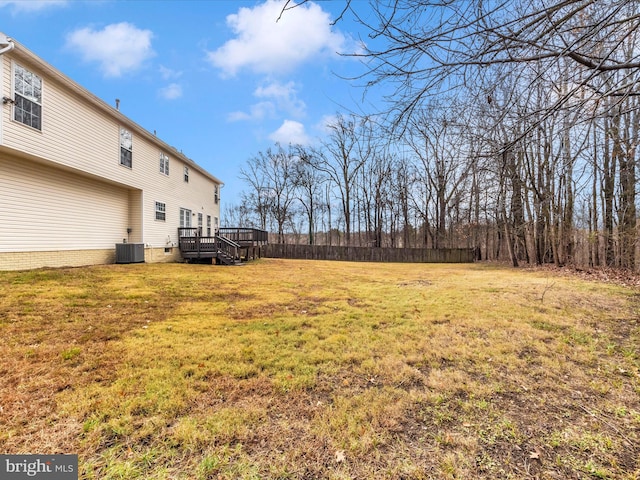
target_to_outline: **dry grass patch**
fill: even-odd
[[[640,476],[639,298],[637,289],[558,275],[554,272],[513,270],[491,265],[416,265],[262,260],[236,269],[201,265],[126,265],[0,273],[0,406],[0,452],[80,453],[82,479],[309,478],[595,478],[632,479]]]

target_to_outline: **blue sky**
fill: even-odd
[[[223,205],[235,202],[244,186],[238,177],[239,170],[249,158],[279,142],[285,145],[289,143],[316,144],[326,132],[325,125],[339,110],[372,111],[372,107],[363,105],[363,91],[356,84],[339,77],[351,77],[362,73],[364,68],[356,59],[337,54],[358,52],[361,47],[357,24],[347,15],[335,26],[330,25],[346,5],[341,0],[308,3],[288,12],[277,23],[282,1],[152,0],[49,0],[0,1],[0,30],[111,105],[119,97],[121,112],[146,129],[152,131],[226,183],[222,191]],[[367,3],[359,1],[359,8],[367,8]]]

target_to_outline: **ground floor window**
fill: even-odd
[[[209,215],[207,215],[207,236],[211,237],[211,216]]]
[[[192,214],[191,210],[183,208],[180,208],[180,228],[189,228],[193,225],[191,223]]]
[[[161,221],[165,221],[166,219],[166,204],[161,202],[155,202],[155,219]]]

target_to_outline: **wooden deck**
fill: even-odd
[[[237,243],[243,247],[254,246],[260,246],[268,244],[268,232],[264,230],[249,228],[244,228],[226,227],[218,229],[218,235],[222,236]]]
[[[243,260],[255,259],[262,257],[262,247],[267,244],[268,232],[263,230],[247,228],[220,228],[215,236],[203,236],[200,228],[194,227],[178,228],[179,248],[182,256],[186,261],[210,260],[216,263],[231,265],[239,263]]]

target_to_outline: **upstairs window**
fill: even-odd
[[[132,168],[132,134],[124,128],[120,128],[120,164],[129,168]]]
[[[214,203],[217,204],[218,204],[220,199],[219,194],[219,185],[215,185],[214,188]]]
[[[15,95],[14,116],[14,120],[41,131],[42,129],[42,79],[33,73],[16,64],[14,67],[14,91]]]
[[[160,173],[167,175],[169,175],[169,156],[161,152],[160,155]]]
[[[189,182],[189,167],[185,166],[184,169],[184,182]]]

